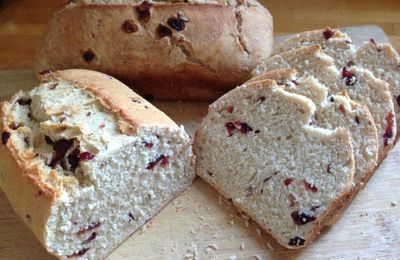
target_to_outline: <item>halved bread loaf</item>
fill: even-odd
[[[0,147],[0,184],[16,212],[32,230],[49,252],[61,258],[76,257],[83,259],[97,259],[102,258],[152,217],[171,200],[190,185],[194,176],[191,145],[188,135],[168,117],[114,78],[98,72],[82,70],[66,70],[44,75],[39,86],[28,92],[18,92],[10,101],[1,103],[0,130],[2,134],[2,143]]]
[[[377,129],[379,141],[379,160],[383,160],[393,145],[394,141],[394,137],[397,130],[393,103],[387,82],[377,79],[369,70],[364,69],[348,64],[340,71],[335,67],[333,58],[325,54],[319,45],[314,46],[305,47],[286,52],[273,56],[261,64],[253,71],[253,75],[259,75],[272,70],[287,68],[296,68],[301,76],[306,75],[312,75],[327,87],[329,94],[334,94],[346,91],[351,99],[359,103],[367,106],[371,113]]]
[[[226,197],[232,199],[233,203],[248,214],[285,247],[296,248],[309,244],[315,237],[328,219],[325,219],[348,192],[352,185],[354,168],[354,159],[349,131],[343,128],[337,128],[333,130],[308,125],[316,109],[315,105],[309,98],[288,92],[271,80],[264,80],[243,85],[227,93],[209,107],[209,111],[196,132],[194,148],[197,159],[195,172],[216,188]]]

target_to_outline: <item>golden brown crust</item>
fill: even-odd
[[[125,133],[134,134],[139,126],[158,126],[177,127],[174,121],[140,96],[135,93],[125,85],[119,81],[105,74],[99,72],[81,69],[71,69],[67,70],[52,72],[41,75],[41,81],[52,80],[64,80],[76,86],[87,90],[97,97],[102,104],[119,118],[124,119],[120,121],[120,129]]]
[[[0,185],[10,202],[14,210],[22,219],[38,238],[41,243],[45,246],[45,229],[47,221],[50,215],[53,202],[58,195],[57,191],[53,190],[50,186],[46,185],[41,179],[41,171],[39,165],[35,164],[31,165],[30,159],[26,159],[18,153],[17,145],[12,138],[9,138],[6,144],[0,144]],[[13,131],[6,126],[3,121],[6,109],[9,104],[6,102],[2,102],[0,110],[0,133],[9,132]]]
[[[163,3],[152,3],[149,22],[141,21],[133,5],[74,5],[57,12],[49,24],[39,48],[36,68],[38,72],[49,69],[86,68],[101,71],[114,76],[129,84],[142,95],[152,95],[156,98],[173,99],[214,100],[224,92],[242,83],[248,79],[253,68],[270,54],[272,46],[272,17],[262,4],[234,7],[213,4]],[[167,26],[169,18],[177,15],[178,11],[182,12],[188,19],[183,30],[177,31]],[[126,20],[131,20],[138,28],[137,32],[127,33],[120,28]],[[173,35],[162,37],[157,32],[160,24],[169,28]],[[90,49],[95,56],[89,61],[85,61],[83,54]]]

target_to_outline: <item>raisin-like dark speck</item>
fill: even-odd
[[[297,236],[295,237],[290,239],[289,243],[287,244],[290,246],[300,246],[304,245],[305,241],[304,239]]]
[[[317,219],[316,218],[316,217],[312,215],[312,213],[308,211],[301,211],[303,212],[297,211],[295,211],[291,213],[291,216],[293,220],[296,225],[304,225]]]
[[[167,21],[167,24],[174,29],[178,31],[181,31],[185,29],[185,21],[182,19],[174,17],[170,17]]]
[[[132,33],[136,32],[138,31],[138,27],[133,20],[126,20],[121,26],[121,28],[124,32],[129,34]]]
[[[9,132],[3,132],[2,135],[2,143],[3,145],[7,144],[8,141],[11,135]]]

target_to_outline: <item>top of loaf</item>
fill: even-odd
[[[114,78],[101,73],[84,70],[66,70],[43,75],[39,86],[28,92],[19,92],[8,102],[2,102],[1,111],[3,142],[17,160],[20,167],[33,178],[39,187],[43,190],[56,193],[61,190],[90,185],[91,178],[85,170],[94,158],[101,160],[109,157],[113,152],[130,143],[154,143],[158,137],[153,133],[165,129],[176,129],[184,139],[188,138],[183,129],[178,127],[170,118]]]

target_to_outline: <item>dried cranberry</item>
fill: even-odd
[[[30,221],[31,220],[31,216],[28,214],[26,214],[26,218]]]
[[[400,95],[398,95],[396,99],[397,105],[400,106]]]
[[[174,17],[170,17],[167,21],[167,24],[174,29],[178,31],[181,31],[185,29],[185,21],[183,19]]]
[[[371,38],[370,41],[375,47],[378,52],[382,51],[382,50],[375,41],[375,40]]]
[[[86,228],[77,232],[77,235],[80,235],[85,233],[89,231],[99,227],[102,224],[98,221],[96,222],[91,223],[87,228]]]
[[[318,191],[317,187],[315,185],[311,184],[304,180],[303,181],[304,187],[307,188],[305,189],[314,193]]]
[[[332,164],[330,162],[327,166],[327,172],[331,174],[332,173],[331,168]]]
[[[249,197],[253,195],[255,190],[255,189],[251,184],[246,190],[246,197]]]
[[[293,246],[300,246],[304,245],[305,241],[304,239],[297,236],[295,237],[290,239],[289,243],[288,244],[288,245]]]
[[[291,216],[293,220],[296,225],[304,225],[317,219],[316,218],[316,217],[312,215],[312,213],[308,211],[301,211],[303,212],[297,211],[295,211],[291,213]]]
[[[265,101],[266,97],[262,96],[258,98],[256,102],[261,102]]]
[[[90,237],[82,242],[82,244],[86,244],[90,242],[96,238],[97,237],[97,233],[95,232],[93,232]]]
[[[91,116],[91,111],[90,111],[88,112],[87,112],[86,116]]]
[[[45,136],[44,138],[47,144],[53,145],[54,143],[50,138],[49,136]]]
[[[151,148],[155,145],[153,143],[149,143],[144,141],[143,143],[146,149],[147,148]]]
[[[234,107],[232,106],[228,106],[226,109],[228,113],[232,113],[234,109]]]
[[[73,140],[68,140],[63,139],[56,141],[53,145],[53,149],[55,152],[53,156],[53,158],[50,164],[51,167],[53,168],[63,160],[66,153],[71,147],[73,143]]]
[[[255,130],[254,133],[256,133],[256,134],[261,132],[259,131],[261,130]]]
[[[286,186],[290,185],[293,181],[293,178],[288,178],[284,180],[284,182],[285,186]]]
[[[73,254],[67,257],[76,257],[84,255],[89,249],[90,248],[85,248],[81,250],[76,253]]]
[[[390,112],[386,117],[386,123],[385,132],[383,136],[384,138],[384,145],[386,146],[390,143],[389,141],[392,137],[393,139],[393,128],[394,118],[394,114]]]
[[[135,6],[135,9],[138,14],[139,18],[142,22],[146,23],[149,21],[150,17],[150,10],[152,6],[152,4],[146,1],[144,1],[139,5]]]
[[[147,170],[151,170],[159,163],[164,166],[168,164],[169,162],[169,156],[161,155],[153,161],[149,163],[147,167],[146,168]]]
[[[161,24],[160,23],[156,29],[156,31],[158,38],[159,39],[160,39],[164,37],[171,37],[172,35],[172,30],[167,27]]]
[[[83,152],[79,154],[79,160],[83,161],[87,161],[93,159],[94,157],[94,155],[92,153],[88,152]]]
[[[133,20],[126,20],[121,26],[121,28],[124,32],[129,34],[132,33],[136,32],[138,31],[138,27]]]
[[[345,82],[347,86],[353,86],[356,82],[357,81],[355,75],[348,71],[347,68],[348,67],[343,67],[342,74],[342,78],[345,78],[346,79]]]
[[[135,221],[135,219],[134,215],[130,212],[129,211],[128,216],[130,219],[131,220]]]
[[[239,124],[240,126],[239,131],[244,134],[246,134],[248,132],[253,130],[247,123],[235,122],[235,124]]]
[[[70,165],[72,173],[73,172],[74,172],[77,167],[78,167],[80,159],[79,158],[80,151],[79,148],[76,148],[69,154],[67,159]]]
[[[297,87],[299,84],[300,83],[296,80],[291,80],[291,82],[295,84]]]
[[[330,102],[334,102],[334,97],[331,96],[330,98]]]
[[[95,58],[96,56],[93,50],[89,49],[87,50],[84,52],[83,52],[82,56],[84,60],[88,63],[92,62]]]
[[[327,40],[333,37],[334,33],[335,32],[329,29],[328,29],[324,31],[323,34],[325,39]]]
[[[18,104],[23,106],[24,105],[31,105],[32,101],[31,99],[21,99],[23,98],[17,100],[17,102]]]
[[[226,126],[229,136],[230,136],[232,135],[234,130],[236,129],[235,125],[231,122],[227,122],[226,124],[225,122],[225,128]]]
[[[13,130],[16,130],[21,126],[17,123],[14,122],[10,124],[9,127],[9,128]]]
[[[5,145],[6,145],[6,144],[8,141],[11,135],[9,132],[2,132],[2,144]]]

